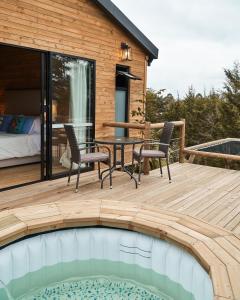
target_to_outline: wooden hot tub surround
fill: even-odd
[[[178,244],[186,249],[199,260],[202,265],[209,273],[213,281],[214,293],[214,300],[222,300],[227,299],[236,300],[240,300],[240,287],[239,283],[240,265],[240,240],[234,233],[227,230],[189,216],[174,212],[157,208],[150,205],[108,200],[80,200],[56,202],[7,210],[0,212],[0,248],[8,244],[24,237],[34,234],[67,228],[81,227],[100,226],[119,228],[130,230],[165,239]]]

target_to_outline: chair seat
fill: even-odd
[[[109,159],[109,155],[105,153],[101,152],[93,152],[95,153],[91,153],[81,154],[81,162],[84,163],[99,162],[97,161],[101,162],[108,161]]]
[[[141,153],[141,157],[152,158],[166,158],[166,156],[164,152],[157,150],[145,150],[143,149]],[[140,150],[134,150],[134,153],[133,153],[135,157],[140,157]]]

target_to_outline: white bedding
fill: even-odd
[[[2,132],[0,132],[0,160],[15,158],[20,158],[24,157],[29,156],[39,155],[41,151],[41,139],[40,134],[30,134],[32,135],[24,134],[13,134]]]

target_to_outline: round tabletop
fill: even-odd
[[[95,142],[100,144],[117,145],[123,145],[140,144],[144,142],[144,140],[143,139],[132,137],[116,137],[112,136],[114,137],[109,137],[99,138],[95,139]]]

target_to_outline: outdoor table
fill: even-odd
[[[104,138],[100,138],[95,140],[96,144],[112,145],[113,147],[113,164],[111,168],[103,171],[101,174],[101,179],[103,175],[103,174],[107,172],[109,173],[103,178],[103,181],[108,177],[110,176],[110,172],[112,173],[116,170],[118,166],[121,166],[123,172],[127,173],[134,181],[137,189],[138,187],[138,183],[135,177],[129,171],[125,166],[125,153],[124,155],[125,146],[130,145],[142,144],[144,141],[143,139],[131,137],[132,138],[126,137],[108,137]],[[120,160],[117,159],[117,152],[120,151]]]

